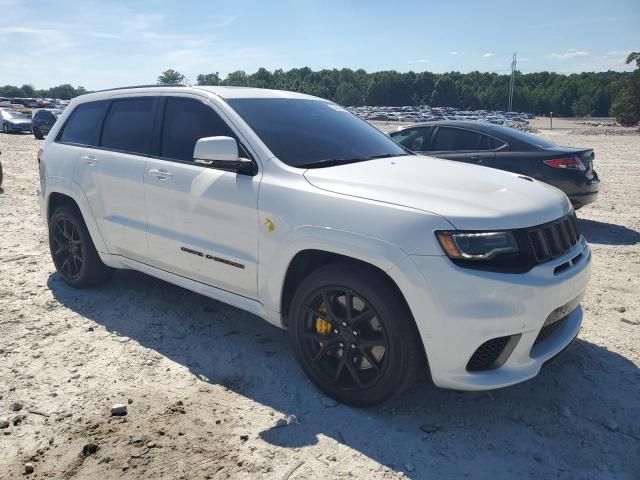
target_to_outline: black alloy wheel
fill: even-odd
[[[320,288],[305,301],[305,315],[302,334],[306,344],[304,352],[308,360],[328,382],[334,382],[341,390],[363,390],[377,383],[384,373],[389,345],[386,332],[375,309],[359,294],[350,289],[334,286]]]
[[[90,287],[106,281],[112,275],[112,270],[103,263],[94,245],[81,213],[76,205],[64,205],[55,209],[49,220],[49,243],[52,259],[56,268],[64,281],[68,284],[76,288]]]
[[[52,255],[54,263],[59,271],[66,277],[72,280],[76,279],[80,276],[85,260],[83,245],[77,228],[68,218],[61,217],[53,227],[52,250]]]
[[[326,394],[345,404],[364,407],[378,404],[405,391],[413,382],[419,370],[424,364],[424,353],[413,317],[396,286],[384,273],[364,265],[346,262],[329,264],[314,271],[302,280],[293,297],[287,317],[289,334],[296,357],[304,371],[316,386]]]

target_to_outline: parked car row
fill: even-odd
[[[456,120],[477,121],[509,126],[521,130],[529,130],[529,120],[535,116],[530,113],[525,113],[481,110],[471,111],[460,110],[452,107],[406,106],[397,107],[377,106],[360,106],[358,107],[347,107],[351,112],[366,120],[377,121],[420,122],[442,120]]]
[[[69,100],[56,99],[52,98],[28,98],[14,97],[10,98],[6,97],[0,97],[0,107],[9,107],[13,105],[21,105],[27,108],[55,108],[64,109],[69,104]]]
[[[29,113],[8,108],[0,108],[0,130],[4,133],[13,133],[32,132],[36,139],[43,139],[49,132],[59,117],[63,110],[45,108],[36,110],[31,117]]]

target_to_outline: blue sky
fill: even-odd
[[[195,1],[189,0],[65,1],[0,0],[0,84],[32,84],[40,89],[66,82],[95,89],[132,84],[154,83],[159,73],[168,68],[176,68],[194,82],[197,74],[219,71],[222,76],[234,70],[253,72],[262,65],[269,69],[309,66],[313,69],[351,67],[372,71],[385,69],[444,72],[453,70],[466,72],[474,70],[508,73],[512,52],[518,51],[520,71],[526,72],[547,70],[565,73],[585,71],[630,70],[623,60],[630,51],[640,50],[640,0],[537,0],[533,1],[475,0],[385,0],[273,0]]]

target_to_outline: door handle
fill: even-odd
[[[151,169],[147,172],[151,175],[154,176],[159,179],[164,180],[170,179],[173,175],[171,173],[165,170],[157,169]]]
[[[97,158],[87,155],[88,156],[83,156],[81,157],[83,161],[89,165],[96,165],[97,163]]]
[[[483,158],[479,156],[472,156],[471,155],[470,160],[480,163],[484,162],[483,161]]]

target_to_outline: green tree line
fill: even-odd
[[[74,87],[69,84],[65,84],[49,88],[49,89],[36,90],[32,85],[26,84],[20,87],[11,85],[0,86],[0,96],[11,98],[15,97],[24,98],[56,98],[66,100],[88,93],[86,89],[82,86]]]
[[[262,68],[250,75],[241,70],[229,73],[224,79],[217,72],[197,75],[197,85],[224,85],[257,87],[297,91],[329,99],[346,106],[370,105],[379,106],[426,105],[435,106],[448,106],[464,109],[505,110],[510,76],[476,71],[468,73],[451,72],[440,74],[429,72],[398,72],[393,70],[374,72],[346,68],[314,71],[306,67],[286,71],[279,69],[272,71]],[[514,110],[545,115],[552,111],[556,116],[615,116],[628,124],[640,121],[640,67],[634,72],[593,72],[567,75],[545,72],[523,74],[517,72],[514,96]],[[66,84],[39,91],[30,85],[0,87],[0,97],[48,97],[68,99],[88,92],[83,87]],[[180,73],[170,68],[158,77],[158,83],[180,83],[186,78]],[[639,53],[631,53],[627,63],[638,63]]]
[[[231,72],[223,80],[218,73],[197,75],[197,85],[231,85],[292,90],[330,99],[342,105],[354,106],[361,105],[392,106],[415,105],[448,106],[464,109],[505,110],[510,76],[493,73],[472,72],[468,73],[450,72],[445,74],[387,71],[369,73],[363,70],[339,69],[314,71],[306,67],[284,71],[279,69],[272,72],[262,67],[252,75],[242,71]],[[517,74],[514,96],[514,110],[547,115],[550,111],[559,116],[608,116],[615,97],[624,82],[632,76],[630,72],[602,72],[565,75],[547,72]]]

